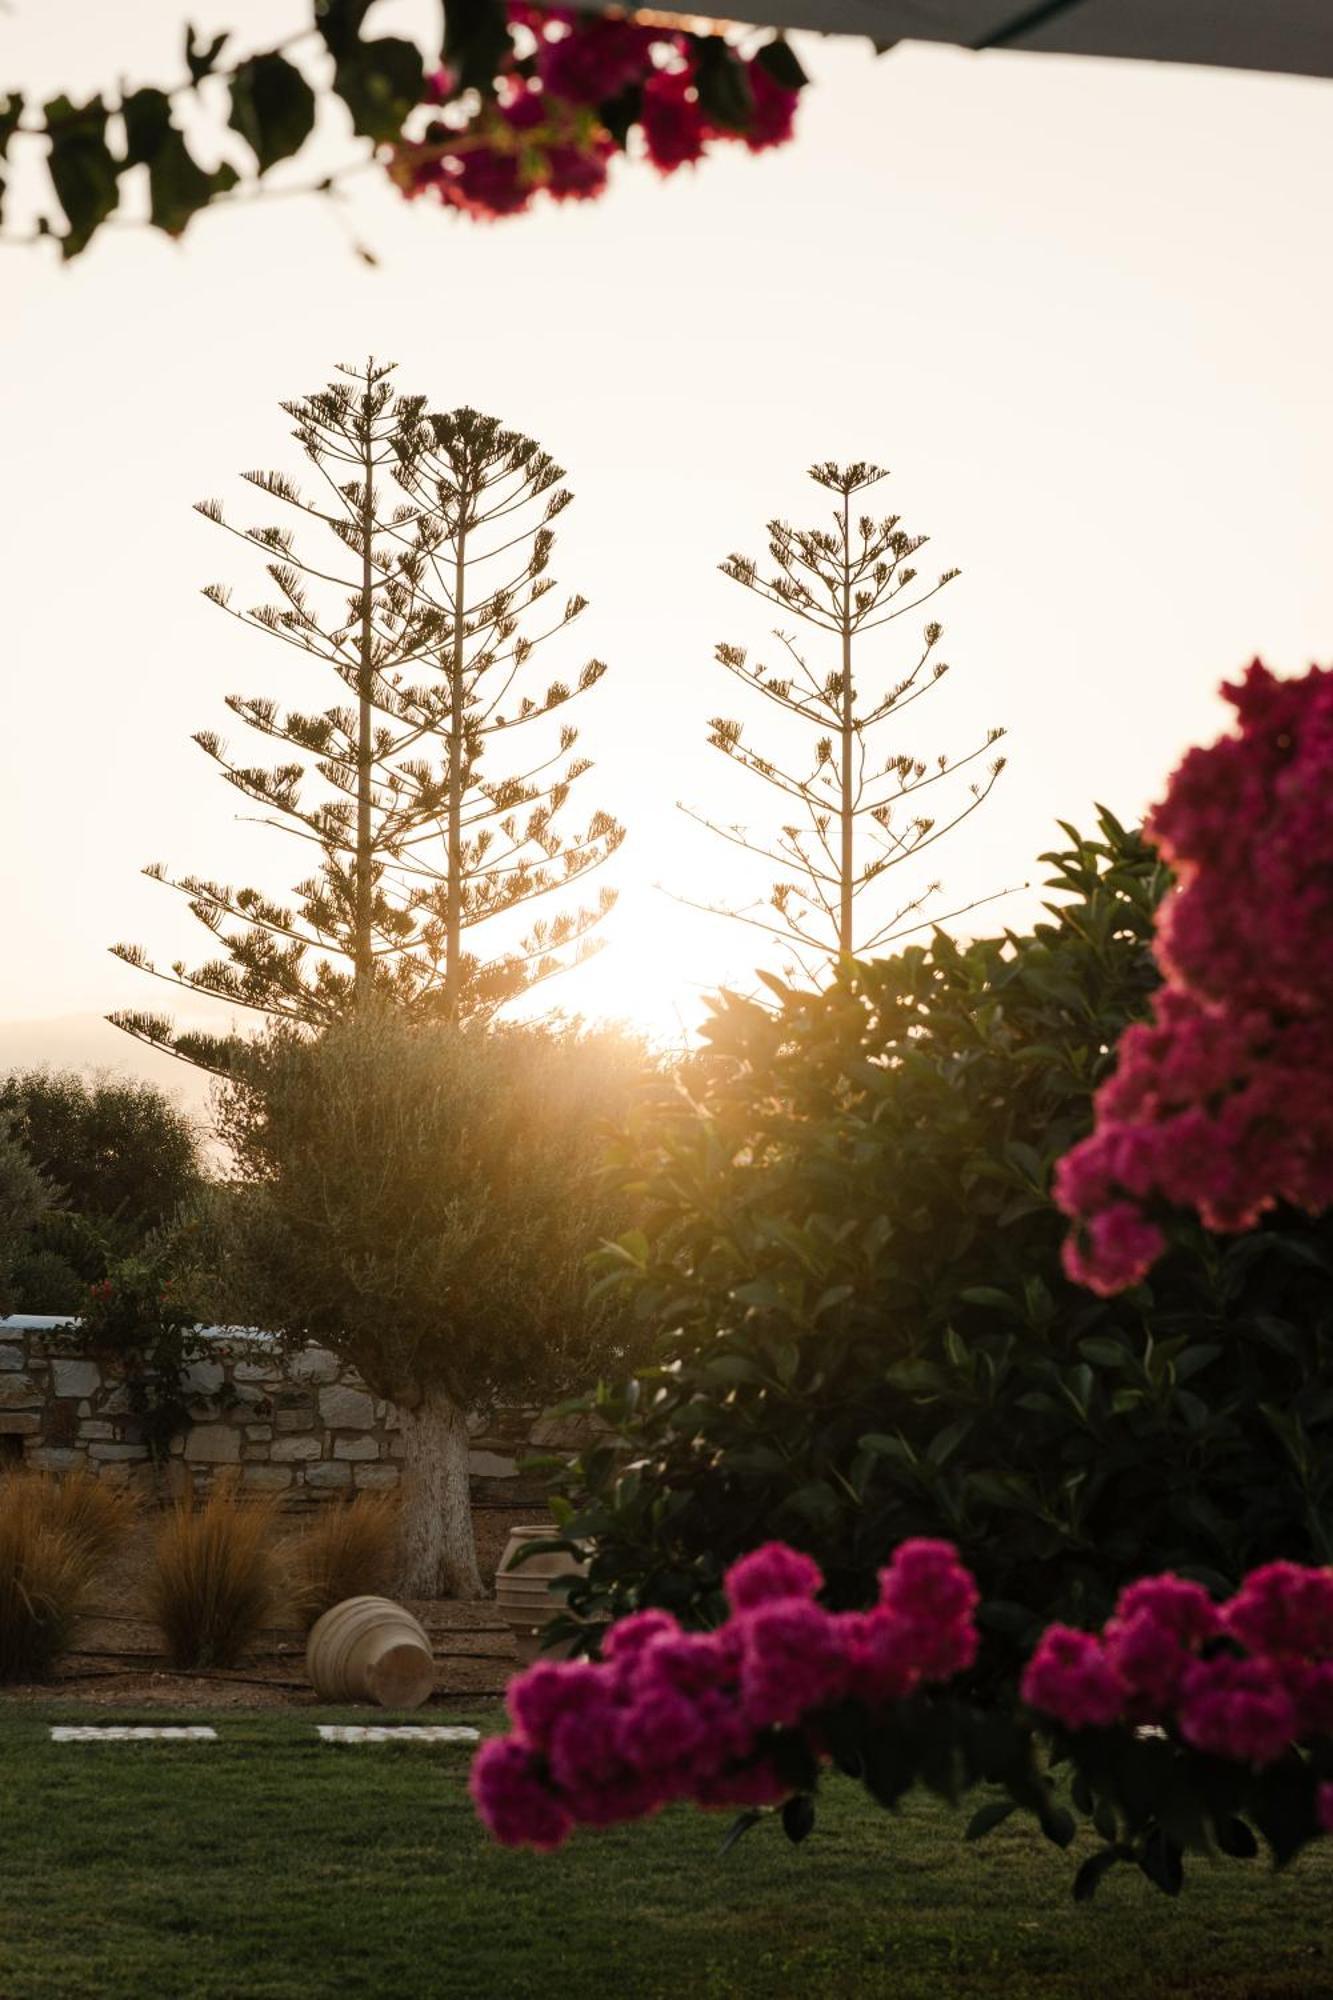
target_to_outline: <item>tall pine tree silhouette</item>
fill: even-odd
[[[925,623],[911,663],[898,679],[873,678],[863,665],[864,641],[875,631],[920,609],[960,573],[953,569],[920,586],[914,559],[927,537],[907,534],[898,515],[874,516],[852,503],[888,476],[881,468],[861,461],[842,468],[830,462],[810,468],[811,480],[835,497],[831,525],[800,530],[776,518],[767,525],[772,571],[765,576],[752,559],[734,554],[720,565],[723,573],[814,633],[827,652],[819,659],[791,631],[774,632],[783,656],[776,670],[750,658],[746,648],[720,643],[715,658],[736,678],[796,720],[795,747],[784,762],[749,746],[741,721],[721,716],[711,719],[708,743],[787,800],[777,830],[760,835],[683,808],[710,830],[782,871],[764,904],[742,908],[679,899],[751,924],[784,943],[808,978],[842,955],[865,955],[920,927],[920,912],[940,885],[934,881],[888,906],[879,893],[888,872],[916,859],[980,806],[1003,770],[1005,758],[994,756],[943,813],[921,810],[920,796],[986,756],[1005,731],[990,727],[979,744],[958,759],[920,757],[897,737],[887,757],[879,750],[880,735],[949,671],[934,655],[943,629],[935,619]],[[800,734],[814,738],[803,758]]]
[[[570,834],[556,823],[572,786],[591,766],[574,752],[578,733],[565,722],[523,770],[494,770],[499,737],[547,717],[602,678],[604,663],[590,660],[575,677],[529,692],[531,656],[586,608],[578,595],[545,614],[554,521],[571,500],[561,468],[533,441],[468,408],[429,414],[423,397],[395,394],[391,366],[369,361],[285,409],[320,483],[311,497],[280,472],[247,472],[247,482],[294,514],[325,546],[310,553],[288,525],[233,528],[216,500],[199,504],[200,513],[263,552],[274,600],[239,610],[221,584],[205,593],[230,615],[325,665],[342,685],[336,704],[313,714],[285,707],[269,695],[226,698],[234,717],[296,754],[270,767],[240,761],[212,730],[194,739],[259,815],[313,848],[313,866],[290,900],[153,865],[145,872],[179,890],[221,949],[202,966],[158,968],[137,944],[112,947],[124,961],[215,1001],[319,1028],[377,1001],[421,1019],[456,1022],[485,1015],[598,948],[590,932],[615,901],[608,888],[590,905],[539,918],[524,933],[502,920],[574,882],[616,851],[624,829],[602,811]],[[232,1039],[178,1029],[162,1015],[131,1011],[109,1017],[130,1034],[203,1067],[226,1071]]]

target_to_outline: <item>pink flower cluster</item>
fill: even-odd
[[[1200,1586],[1169,1574],[1139,1581],[1126,1589],[1100,1635],[1056,1624],[1045,1632],[1024,1673],[1021,1692],[1026,1704],[1071,1730],[1106,1728],[1119,1723],[1173,1726],[1185,1742],[1205,1753],[1259,1767],[1272,1763],[1294,1743],[1333,1734],[1333,1571],[1276,1562],[1252,1572],[1232,1600],[1218,1607]]]
[[[510,47],[501,60],[493,91],[466,102],[447,71],[431,79],[430,101],[453,115],[434,117],[420,137],[396,141],[387,159],[389,173],[410,198],[426,194],[476,217],[490,219],[521,213],[543,192],[556,201],[593,199],[606,189],[608,162],[636,128],[648,161],[665,175],[702,158],[714,141],[737,140],[756,153],[791,139],[798,92],[778,82],[760,56],[731,55],[739,101],[749,103],[748,117],[734,128],[709,118],[698,89],[700,42],[693,34],[667,26],[509,0]]]
[[[470,1790],[484,1823],[502,1845],[559,1846],[575,1824],[601,1825],[646,1816],[671,1801],[690,1800],[704,1807],[775,1805],[789,1792],[773,1757],[777,1731],[800,1731],[818,1753],[820,1711],[851,1697],[874,1711],[966,1670],[976,1657],[976,1585],[950,1543],[916,1539],[902,1544],[880,1576],[880,1601],[869,1611],[834,1615],[815,1601],[824,1579],[813,1560],[779,1543],[768,1544],[736,1563],[725,1578],[731,1616],[712,1633],[687,1633],[664,1611],[645,1611],[622,1620],[609,1631],[600,1662],[539,1662],[512,1682],[506,1699],[513,1732],[485,1743],[474,1761]]]
[[[1333,668],[1282,681],[1255,660],[1241,683],[1223,689],[1239,718],[1234,734],[1185,756],[1149,829],[1179,877],[1160,919],[1154,951],[1166,982],[1154,998],[1151,1021],[1129,1028],[1119,1043],[1117,1070],[1096,1096],[1096,1130],[1058,1165],[1054,1188],[1057,1204],[1076,1223],[1064,1255],[1072,1279],[1106,1296],[1143,1277],[1166,1245],[1154,1210],[1189,1208],[1215,1231],[1246,1230],[1279,1200],[1318,1213],[1333,1202],[1333,866]]]

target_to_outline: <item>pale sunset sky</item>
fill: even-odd
[[[903,748],[963,750],[991,723],[1008,727],[1009,770],[984,810],[934,852],[945,908],[1030,880],[1060,817],[1090,824],[1094,798],[1132,819],[1153,799],[1182,748],[1218,729],[1217,683],[1257,652],[1287,672],[1333,657],[1332,83],[909,46],[887,55],[810,38],[798,142],[759,159],[738,148],[666,183],[623,162],[607,199],[482,227],[400,199],[371,173],[344,204],[277,199],[202,216],[179,247],[136,227],[110,229],[67,270],[46,249],[0,249],[4,348],[0,560],[4,584],[0,1060],[117,1064],[192,1089],[188,1072],[152,1061],[97,1018],[116,1006],[172,1007],[174,994],[107,955],[117,938],[141,941],[159,961],[204,956],[208,940],[177,899],[138,873],[147,861],[283,891],[306,865],[294,842],[235,820],[238,801],[188,739],[200,727],[240,738],[221,704],[229,691],[311,699],[289,651],[228,621],[199,594],[215,578],[256,602],[260,565],[190,510],[208,495],[259,521],[235,475],[249,466],[300,467],[277,402],[319,387],[337,362],[375,352],[436,407],[471,402],[537,437],[567,468],[577,502],[562,519],[553,574],[592,601],[551,670],[600,654],[612,672],[569,712],[596,767],[580,797],[622,815],[630,835],[612,867],[622,898],[600,959],[545,992],[571,1012],[629,1017],[676,1038],[720,981],[751,987],[757,934],[683,909],[658,890],[750,900],[763,881],[676,810],[682,798],[723,819],[772,824],[772,801],[703,746],[710,715],[742,715],[761,745],[771,712],[712,663],[719,638],[761,649],[772,620],[715,567],[733,548],[762,555],[767,517],[819,522],[827,510],[803,470],[813,459],[869,457],[892,469],[885,503],[932,540],[923,567],[964,572],[939,602],[950,679],[903,724]],[[35,96],[177,77],[183,13],[167,1],[12,0],[0,15],[0,81]],[[301,0],[196,0],[195,22],[270,45],[309,15]],[[867,654],[863,674],[901,674],[906,635]],[[978,926],[1029,919],[1032,891],[980,912]],[[423,10],[385,1],[370,26],[409,27]]]

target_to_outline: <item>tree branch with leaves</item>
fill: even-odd
[[[0,230],[0,242],[58,241],[62,258],[76,257],[114,219],[123,219],[122,198],[138,179],[148,183],[144,220],[174,238],[210,205],[275,189],[270,170],[302,153],[323,110],[336,104],[350,132],[345,161],[323,171],[301,191],[336,194],[349,173],[376,166],[408,197],[426,195],[453,210],[486,220],[521,213],[542,195],[557,201],[593,199],[606,191],[610,161],[630,151],[666,175],[701,159],[719,142],[736,141],[757,153],[788,141],[805,73],[785,38],[771,29],[728,29],[655,12],[605,15],[529,5],[526,0],[446,0],[427,45],[398,36],[362,33],[373,0],[312,0],[310,26],[279,45],[237,56],[228,31],[204,39],[185,28],[183,74],[172,84],[97,92],[81,103],[62,93],[35,105],[16,89],[0,90],[0,216],[10,150],[28,150],[44,164],[46,187],[32,224]]]

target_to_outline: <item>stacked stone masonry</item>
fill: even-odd
[[[168,1466],[154,1467],[123,1380],[111,1366],[79,1351],[77,1335],[65,1322],[32,1316],[0,1317],[0,1459],[56,1471],[86,1466],[112,1482],[180,1492],[187,1479],[203,1491],[223,1472],[251,1490],[282,1494],[295,1505],[359,1491],[383,1491],[399,1484],[401,1449],[399,1415],[328,1351],[313,1345],[281,1358],[272,1345],[219,1328],[206,1334],[206,1355],[190,1364],[186,1384],[192,1422],[173,1442]],[[523,1454],[550,1442],[534,1411],[506,1411],[472,1424],[471,1470],[475,1482],[512,1482]]]

